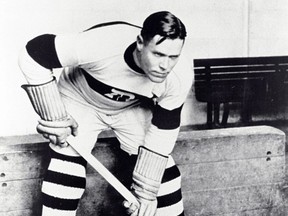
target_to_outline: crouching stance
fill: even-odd
[[[85,174],[86,162],[69,144],[69,136],[73,136],[74,142],[91,153],[100,132],[107,129],[112,129],[120,143],[120,147],[127,156],[131,169],[127,169],[127,178],[131,178],[130,189],[139,202],[139,207],[124,201],[123,205],[127,210],[128,215],[150,216],[154,215],[173,216],[184,215],[183,203],[181,192],[181,178],[180,173],[171,156],[179,131],[181,110],[191,86],[193,77],[192,70],[182,51],[186,35],[185,27],[179,19],[169,12],[164,11],[152,14],[143,22],[143,28],[124,22],[114,22],[97,25],[83,32],[75,34],[60,35],[44,34],[30,40],[22,51],[19,58],[19,65],[25,76],[28,84],[22,86],[26,91],[35,110],[41,119],[37,127],[37,131],[50,141],[50,152],[51,160],[42,187],[42,195],[43,205],[42,216],[71,216],[76,214],[79,201],[84,192],[86,179]],[[64,68],[57,82],[53,75],[54,68]]]

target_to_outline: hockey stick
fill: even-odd
[[[130,204],[136,204],[138,207],[138,202],[134,195],[106,168],[101,162],[90,153],[73,142],[73,137],[71,136],[67,138],[67,143],[68,141],[69,145],[73,147],[75,151],[77,151],[81,157],[82,156],[103,178],[121,194]]]
[[[43,120],[48,121],[57,121],[63,119],[69,120],[69,116],[68,118],[65,107],[61,100],[61,96],[58,90],[56,80],[54,76],[52,80],[44,84],[36,85],[21,85],[28,95],[32,105],[35,111]],[[138,202],[132,193],[113,175],[89,152],[77,145],[73,136],[69,136],[66,141],[93,167],[100,175],[124,197],[130,204],[135,204],[139,207]],[[71,121],[69,127],[72,126],[72,122],[76,120]]]

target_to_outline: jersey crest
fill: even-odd
[[[111,92],[110,93],[106,93],[103,95],[111,99],[116,101],[127,102],[131,101],[136,99],[135,95],[131,93],[125,92],[120,90],[114,89],[116,88],[111,88]]]

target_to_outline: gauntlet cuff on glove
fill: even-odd
[[[28,95],[34,109],[39,116],[43,119],[47,121],[55,121],[65,119],[67,116],[66,110],[61,98],[57,85],[55,77],[54,77],[52,81],[39,85],[22,85],[21,87],[25,90]]]
[[[138,156],[136,164],[133,173],[133,181],[132,187],[136,195],[141,198],[148,200],[155,200],[160,186],[163,175],[167,165],[168,157],[159,154],[148,149],[144,147],[140,147]]]

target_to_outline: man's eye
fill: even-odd
[[[177,60],[178,58],[178,56],[171,56],[170,59],[173,60]]]

